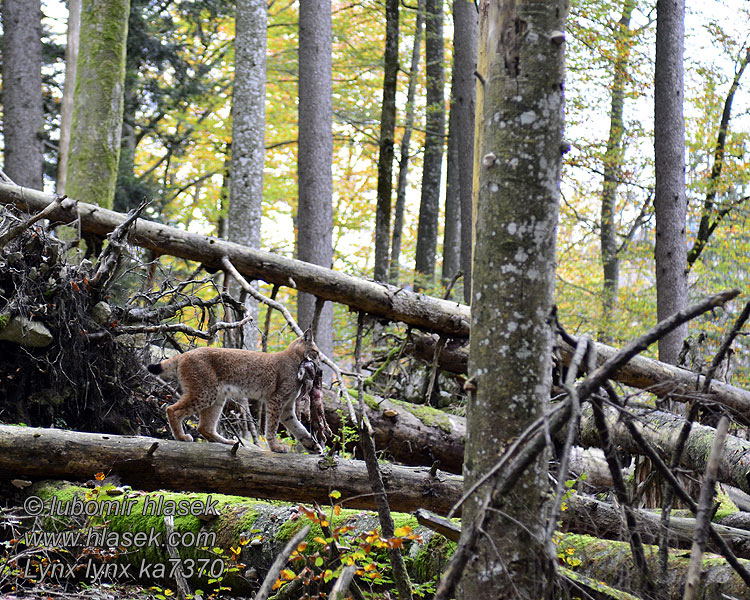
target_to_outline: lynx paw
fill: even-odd
[[[182,441],[189,442],[193,442],[193,438],[192,435],[188,434],[184,434],[184,435],[179,437],[180,440]]]
[[[279,453],[289,453],[289,448],[285,445],[275,440],[269,442],[269,446],[271,451]]]

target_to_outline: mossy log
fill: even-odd
[[[629,543],[616,541],[602,540],[589,536],[575,535],[567,535],[557,547],[568,563],[581,561],[575,568],[575,572],[597,581],[602,581],[617,589],[632,593],[639,598],[645,597],[637,585],[641,578],[633,562]],[[722,598],[747,598],[747,586],[722,557],[712,554],[704,554],[701,583],[695,598],[699,600],[712,600]],[[691,554],[683,550],[671,550],[669,554],[666,581],[658,581],[659,598],[679,600],[683,597],[684,585]],[[652,583],[656,588],[659,569],[658,546],[645,544],[644,548]],[[750,561],[740,559],[745,568],[750,568]]]
[[[439,461],[439,469],[459,475],[462,471],[466,425],[465,418],[447,413],[433,407],[380,398],[365,394],[367,415],[374,430],[374,440],[378,450],[384,450],[386,457],[407,465],[432,465],[435,461]],[[334,432],[340,429],[342,417],[341,404],[331,395],[326,395],[326,420]]]
[[[685,421],[684,417],[666,412],[654,410],[638,411],[634,424],[643,436],[663,459],[668,461],[672,455],[674,446]],[[750,493],[750,482],[747,475],[750,470],[750,442],[729,434],[725,442],[719,466],[718,481],[734,486],[746,493]],[[681,460],[681,465],[698,473],[704,473],[715,434],[715,428],[693,423]],[[630,435],[617,410],[610,408],[605,410],[613,443],[627,452],[635,454],[643,454],[641,448]],[[600,445],[599,437],[594,421],[591,409],[588,405],[584,409],[578,432],[578,443],[587,447]]]
[[[700,397],[727,407],[732,410],[735,415],[743,417],[750,422],[750,392],[720,381],[713,380],[707,394],[697,393],[704,385],[705,377],[688,370],[642,356],[637,356],[613,375],[612,379],[629,386],[648,391],[660,396],[668,396],[673,400],[684,402]],[[441,368],[452,372],[464,374],[467,372],[468,357],[468,347],[455,343],[448,343],[441,353],[438,361]],[[428,361],[432,362],[438,337],[412,332],[411,340],[406,347],[407,352]],[[617,348],[599,343],[594,343],[597,353],[597,365],[601,365],[618,352]],[[568,366],[575,350],[558,337],[557,344],[564,366]]]
[[[562,512],[561,517],[564,529],[607,539],[628,540],[622,510],[612,504],[599,501],[592,497],[580,494],[572,494],[567,503],[569,509]],[[736,556],[743,558],[750,558],[750,531],[715,523],[714,527],[727,543]],[[696,519],[671,515],[669,527],[670,546],[690,549]],[[645,543],[657,543],[662,519],[659,514],[650,511],[634,509],[639,532]],[[718,549],[713,541],[709,540],[707,550],[717,553]]]
[[[120,583],[155,583],[174,587],[170,572],[174,564],[167,551],[168,538],[177,551],[184,570],[194,565],[196,572],[189,578],[192,585],[206,589],[209,579],[222,574],[221,586],[229,586],[234,593],[248,593],[262,581],[274,560],[291,537],[306,525],[312,526],[306,538],[308,555],[323,548],[320,540],[327,537],[319,523],[309,518],[295,505],[264,502],[243,497],[220,494],[153,492],[146,493],[112,486],[106,480],[93,487],[83,487],[63,482],[40,482],[25,490],[19,501],[40,497],[46,509],[35,519],[23,518],[18,537],[26,541],[21,568],[31,574],[31,581],[38,580],[43,574],[35,565],[35,557],[51,557],[52,563],[76,564],[75,577],[93,584],[95,572],[110,576],[102,579]],[[437,566],[443,564],[452,546],[428,528],[421,527],[410,514],[394,513],[396,527],[408,526],[412,532],[403,539],[410,574],[418,581],[428,581],[438,573]],[[355,549],[359,536],[379,529],[378,516],[368,511],[343,509],[336,515],[330,505],[323,509],[332,531],[339,530],[339,544]],[[174,535],[166,531],[164,519],[173,507],[194,506],[205,510],[197,515],[174,515]],[[102,570],[101,556],[120,565],[117,569]],[[337,568],[324,552],[325,568]],[[92,512],[90,516],[81,515],[82,510]],[[378,554],[377,550],[360,565]],[[198,577],[199,564],[205,567]]]
[[[145,490],[164,489],[232,494],[297,502],[327,503],[330,491],[339,490],[344,507],[371,508],[375,506],[364,462],[316,455],[278,454],[248,447],[233,448],[219,443],[190,443],[141,437],[107,435],[3,425],[0,429],[0,478],[57,479],[89,480],[98,472],[118,475],[123,483]],[[441,473],[431,474],[428,468],[382,465],[381,470],[392,510],[404,512],[425,508],[441,514],[447,513],[462,493],[462,480],[459,476]]]

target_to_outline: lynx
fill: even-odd
[[[273,452],[286,452],[287,448],[275,438],[279,422],[283,422],[288,432],[308,450],[323,451],[295,415],[295,404],[301,391],[298,373],[301,362],[308,360],[317,363],[319,352],[309,329],[301,337],[297,338],[283,351],[271,353],[235,349],[199,348],[147,367],[151,373],[178,377],[183,393],[179,400],[167,408],[167,416],[174,438],[185,441],[192,441],[192,437],[183,430],[183,420],[191,414],[199,414],[198,431],[208,440],[231,445],[232,441],[221,436],[216,429],[227,394],[233,394],[266,403],[265,435]]]

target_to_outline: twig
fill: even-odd
[[[1,168],[0,171],[0,179],[1,179],[6,183],[13,185],[17,185]]]
[[[703,392],[708,393],[711,382],[718,368],[731,346],[731,345],[750,316],[750,302],[748,302],[739,316],[736,320],[732,328],[725,337],[722,342],[714,357],[706,375],[703,387]]]
[[[359,428],[360,444],[364,457],[370,482],[376,502],[378,515],[383,536],[390,539],[394,537],[395,527],[391,513],[381,473],[378,465],[375,447],[372,435],[372,429],[367,418],[363,390],[363,381],[361,375],[362,332],[364,321],[364,313],[359,311],[355,352],[355,370],[357,375],[359,408]],[[400,549],[396,547],[389,547],[388,550],[394,579],[400,600],[412,600],[412,589]]]
[[[356,569],[353,565],[344,568],[336,582],[331,590],[330,597],[333,600],[343,600],[345,599],[350,585]]]
[[[305,525],[300,531],[295,534],[275,560],[268,572],[260,588],[254,598],[254,600],[266,600],[272,590],[273,585],[284,565],[302,540],[306,537],[310,529],[310,525]]]
[[[106,330],[88,334],[88,339],[93,341],[103,338],[108,335],[122,335],[138,333],[181,333],[207,340],[212,340],[218,331],[228,329],[235,329],[241,327],[252,320],[252,315],[246,315],[242,320],[233,322],[217,322],[210,326],[207,331],[199,330],[183,324],[136,325],[128,326],[117,326]]]
[[[446,335],[441,334],[435,348],[434,353],[433,360],[429,377],[427,389],[424,396],[424,403],[427,405],[431,405],[430,401],[437,376],[440,356],[447,340]]]
[[[633,422],[633,417],[626,411],[621,411],[624,423],[634,441],[641,447],[644,453],[661,474],[669,483],[680,498],[695,515],[697,512],[697,505],[677,479],[673,473],[647,440],[642,435]],[[709,534],[721,553],[747,585],[750,586],[750,574],[740,562],[719,533],[709,524]],[[610,384],[605,387],[611,402],[617,406],[622,407],[616,393]]]
[[[166,545],[169,556],[171,560],[176,567],[173,572],[180,599],[185,600],[191,596],[191,591],[186,578],[182,570],[180,557],[174,545],[169,542],[174,532],[174,516],[168,514],[164,519],[166,534]],[[202,598],[199,594],[195,596],[196,599]]]
[[[439,533],[451,541],[458,542],[460,538],[461,531],[461,527],[448,519],[440,516],[425,509],[420,508],[413,513],[419,524],[429,528]]]
[[[9,228],[0,238],[0,248],[5,246],[9,242],[14,239],[38,221],[47,217],[61,207],[66,210],[75,206],[75,201],[67,198],[67,196],[55,196],[54,200],[42,210],[24,221]]]
[[[566,480],[568,476],[570,453],[581,416],[581,410],[575,386],[575,381],[581,363],[587,351],[591,353],[595,352],[593,346],[589,344],[589,336],[583,336],[578,342],[568,370],[564,386],[570,400],[571,412],[566,439],[560,454],[560,462],[558,470],[557,482],[554,499],[546,530],[545,538],[551,561],[557,565],[557,552],[553,540],[553,536],[560,514],[563,496],[566,489]]]
[[[595,394],[591,397],[594,419],[601,443],[611,474],[616,497],[623,509],[632,553],[636,567],[641,575],[643,589],[650,593],[654,587],[651,580],[642,541],[637,528],[637,523],[627,491],[622,473],[622,468],[613,442],[611,438],[604,414],[601,397]],[[597,360],[593,352],[588,355],[589,373],[593,370]]]
[[[705,549],[707,536],[712,514],[712,506],[715,490],[715,486],[721,455],[728,431],[729,420],[725,414],[718,424],[702,485],[696,518],[690,562],[686,582],[683,600],[694,600],[700,580],[703,553]]]
[[[680,311],[660,322],[645,334],[630,343],[594,371],[578,388],[579,400],[584,401],[594,390],[598,388],[618,370],[634,357],[659,339],[684,323],[706,312],[723,304],[737,296],[741,292],[737,289],[732,289],[708,297]]]

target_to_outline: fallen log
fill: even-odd
[[[366,409],[368,418],[374,430],[374,438],[377,450],[385,450],[386,457],[403,464],[415,466],[425,465],[429,466],[439,461],[438,469],[457,474],[462,473],[464,445],[466,433],[466,422],[464,417],[453,415],[431,407],[373,397],[366,394]],[[340,430],[342,415],[341,404],[330,394],[326,394],[325,399],[326,420],[335,433]]]
[[[359,278],[305,262],[254,249],[208,236],[192,233],[139,218],[131,231],[129,242],[161,254],[166,254],[203,263],[208,269],[221,270],[221,258],[225,255],[245,278],[291,287],[313,294],[324,299],[348,305],[356,309],[394,321],[400,321],[418,328],[437,331],[453,336],[468,337],[470,318],[468,306],[454,302],[416,293],[400,288]],[[49,219],[67,222],[79,218],[81,231],[104,237],[126,219],[124,215],[98,206],[79,202],[70,212],[59,208],[50,215]],[[43,210],[54,201],[54,196],[35,190],[0,182],[0,203],[11,204],[31,212]]]
[[[700,393],[705,382],[705,377],[691,371],[642,356],[637,356],[613,375],[613,379],[628,386],[648,391],[659,396],[668,396],[672,400],[684,402],[695,399],[718,403],[730,409],[734,415],[740,417],[746,422],[750,423],[750,392],[717,380],[713,380],[707,393]],[[467,370],[468,358],[468,346],[449,342],[440,354],[438,361],[441,368],[453,372],[465,374]],[[406,350],[424,360],[432,361],[437,343],[437,337],[412,332],[411,341],[406,345]],[[619,349],[600,343],[593,343],[597,353],[597,366],[600,366],[617,353]],[[558,348],[564,365],[569,366],[575,349],[558,337]]]
[[[633,560],[629,543],[576,535],[565,537],[559,546],[558,552],[565,554],[569,547],[573,557],[582,563],[576,567],[576,572],[597,581],[604,581],[615,588],[633,593],[638,596],[639,590],[633,588],[640,577]],[[716,598],[747,598],[747,586],[727,562],[717,555],[706,555],[698,598],[706,600]],[[685,550],[670,550],[668,558],[667,575],[666,581],[659,580],[659,598],[672,599],[682,599],[688,563],[684,558]],[[658,546],[646,545],[644,549],[650,573],[655,574],[660,572]],[[750,567],[750,561],[739,559],[746,568]]]
[[[89,584],[97,583],[95,574],[108,572],[110,583],[157,583],[171,587],[175,561],[204,566],[191,569],[190,583],[197,588],[213,587],[207,580],[223,573],[221,585],[229,586],[234,594],[249,595],[260,583],[290,538],[307,525],[312,526],[305,539],[308,543],[307,554],[320,551],[325,561],[319,571],[332,567],[329,554],[320,545],[321,528],[296,505],[266,502],[220,494],[179,494],[168,492],[144,492],[108,486],[106,480],[96,495],[91,488],[41,480],[15,497],[19,505],[32,506],[36,498],[45,499],[44,514],[54,518],[29,518],[19,509],[13,512],[16,539],[25,541],[5,554],[12,564],[31,574],[30,584],[41,577],[34,565],[45,559],[66,568],[46,567],[46,572],[72,574]],[[409,526],[413,533],[402,540],[414,558],[410,565],[420,564],[428,568],[411,569],[411,577],[430,579],[436,575],[438,566],[446,561],[446,544],[428,544],[434,534],[431,529],[421,527],[412,515],[393,513],[397,527]],[[330,507],[324,507],[324,514],[339,537],[339,544],[357,546],[362,539],[359,535],[378,529],[378,518],[373,512],[343,509],[335,515]],[[173,533],[167,529],[165,519],[171,512],[171,506],[188,506],[202,511],[198,517],[173,515]],[[101,568],[105,560],[123,565],[116,569]],[[64,553],[49,553],[50,547],[65,547]],[[245,566],[238,572],[230,568],[238,562]],[[68,569],[82,562],[86,568]],[[169,554],[170,545],[179,557]],[[368,560],[356,558],[358,566]],[[91,557],[103,559],[92,564]]]
[[[638,430],[660,456],[667,461],[671,458],[674,447],[685,419],[675,414],[654,410],[633,411],[635,425]],[[728,435],[724,446],[718,476],[718,480],[738,488],[746,493],[750,493],[750,482],[747,477],[750,472],[750,441],[744,440],[736,436]],[[708,453],[715,435],[715,429],[694,423],[692,427],[682,455],[681,465],[698,473],[704,472],[708,458]],[[613,408],[606,408],[605,412],[613,443],[627,452],[635,454],[643,454],[642,450],[629,433],[625,424],[621,421],[619,412]],[[577,442],[584,447],[598,447],[600,442],[590,406],[584,408],[577,436]]]
[[[90,480],[97,471],[119,476],[122,482],[143,490],[166,489],[229,494],[290,501],[328,503],[330,491],[339,490],[343,507],[371,509],[375,507],[364,462],[317,455],[277,454],[252,448],[236,448],[214,443],[190,443],[141,437],[116,436],[49,429],[0,425],[0,478],[57,479]],[[411,512],[422,506],[440,514],[446,514],[462,493],[462,477],[442,473],[431,475],[430,469],[384,465],[382,471],[388,499],[393,509],[400,512]]]
[[[572,494],[568,500],[568,510],[562,512],[561,517],[564,530],[582,534],[588,534],[600,538],[627,541],[628,535],[625,525],[622,510],[614,505],[599,501],[592,497],[581,494]],[[713,523],[713,527],[726,542],[734,554],[741,558],[750,558],[750,532],[722,524]],[[672,515],[669,522],[669,546],[680,548],[690,548],[696,519],[681,517]],[[641,509],[633,509],[639,530],[645,544],[654,544],[658,542],[661,525],[661,516],[657,513]],[[719,550],[713,540],[708,540],[707,550],[718,553]]]

